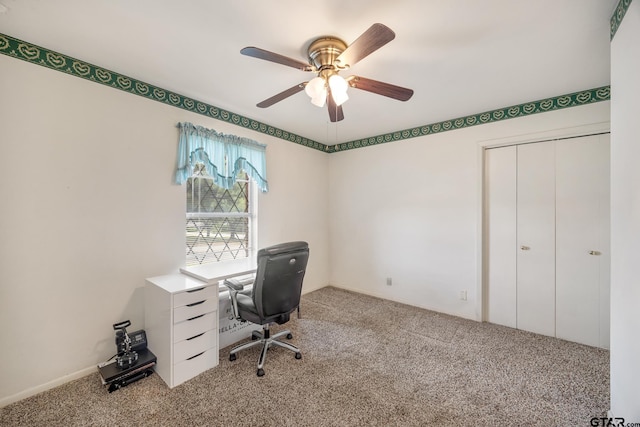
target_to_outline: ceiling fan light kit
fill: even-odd
[[[341,105],[349,99],[347,92],[348,84],[344,78],[336,74],[334,74],[329,77],[328,82],[330,89],[331,94],[337,106]]]
[[[301,61],[255,47],[246,47],[241,50],[241,54],[289,66],[304,71],[316,73],[316,77],[307,82],[300,83],[257,104],[261,108],[266,108],[303,90],[311,99],[312,104],[322,108],[327,103],[331,123],[345,119],[341,105],[349,99],[347,92],[349,87],[363,90],[402,101],[410,99],[413,94],[413,90],[374,80],[354,75],[344,78],[337,73],[341,71],[350,69],[353,65],[395,38],[395,33],[383,24],[375,23],[348,47],[345,42],[335,37],[322,37],[315,40],[308,47],[308,64]]]
[[[318,76],[312,79],[306,84],[305,89],[306,94],[311,98],[311,103],[319,107],[323,107],[324,106],[327,94],[326,84],[324,78]]]

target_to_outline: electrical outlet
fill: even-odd
[[[386,280],[387,287],[388,286],[392,286],[392,279],[391,277],[387,277]]]
[[[467,299],[467,291],[465,290],[463,290],[459,292],[459,296],[460,300],[462,300],[466,301]]]

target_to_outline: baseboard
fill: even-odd
[[[86,376],[93,373],[97,372],[97,366],[92,366],[64,376],[40,385],[31,388],[7,397],[0,399],[0,408],[4,407],[11,404],[24,399],[54,388],[69,382]]]
[[[450,312],[446,310],[442,310],[441,308],[430,307],[422,304],[417,304],[412,300],[408,300],[401,298],[391,298],[387,295],[380,294],[366,290],[358,289],[347,286],[337,285],[333,284],[329,284],[329,286],[360,294],[366,295],[407,305],[431,311],[456,317],[460,318],[479,322],[481,320],[475,319],[477,318],[463,316],[459,313]]]
[[[303,295],[320,289],[324,288],[328,286],[333,286],[329,284],[325,284],[323,285],[318,286],[314,286],[307,288],[307,287],[303,285],[302,291],[301,294]]]

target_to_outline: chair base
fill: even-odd
[[[264,364],[266,360],[267,352],[270,347],[275,345],[289,350],[295,352],[295,359],[301,359],[301,354],[298,348],[288,343],[277,340],[285,335],[288,340],[292,338],[290,330],[286,330],[279,332],[272,336],[270,335],[269,324],[264,324],[262,332],[256,331],[252,331],[252,341],[235,347],[230,351],[229,358],[230,362],[236,360],[236,352],[257,346],[262,346],[262,350],[258,360],[257,371],[257,376],[264,376]]]

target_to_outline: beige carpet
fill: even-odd
[[[155,375],[110,394],[102,386],[96,373],[0,409],[0,426],[419,426],[587,426],[592,417],[604,416],[609,407],[609,355],[607,351],[485,323],[479,323],[328,287],[303,296],[302,319],[293,318],[288,324],[294,335],[292,343],[300,347],[304,358],[297,361],[289,351],[275,347],[268,352],[264,378],[255,376],[258,348],[241,352],[235,362],[228,362],[228,348],[221,351],[221,365],[171,390]]]

